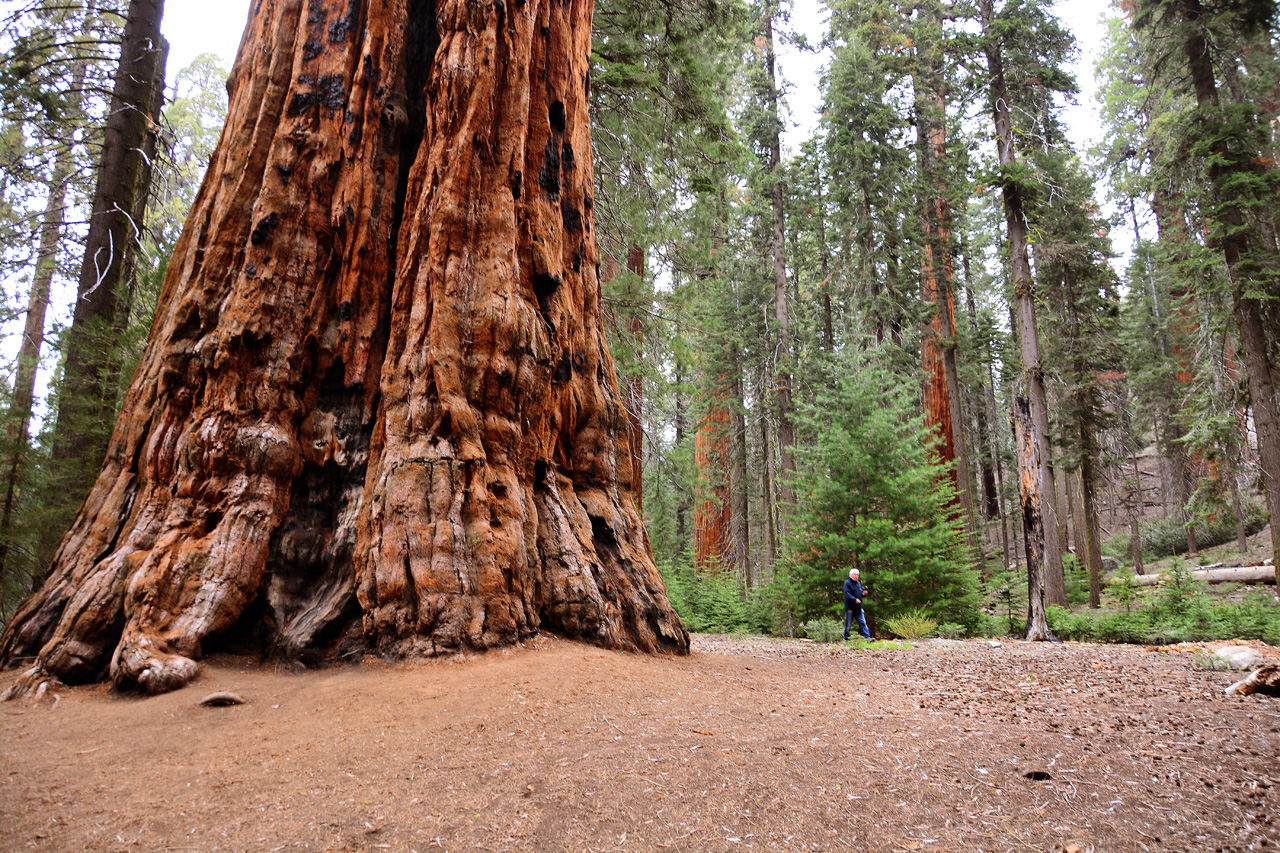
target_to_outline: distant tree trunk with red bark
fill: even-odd
[[[37,657],[21,685],[52,676],[80,682],[101,677],[154,692],[180,687],[196,675],[196,657],[225,644],[307,662],[365,650],[390,655],[478,650],[516,642],[542,628],[615,648],[684,653],[689,641],[652,561],[633,500],[624,408],[602,327],[586,98],[592,9],[590,0],[479,4],[453,0],[262,0],[255,4],[230,84],[229,120],[171,262],[148,345],[111,439],[105,468],[55,558],[48,581],[11,622],[0,644],[6,662]]]
[[[922,300],[929,314],[921,339],[925,424],[938,439],[936,452],[954,488],[975,564],[981,565],[982,559],[973,505],[963,424],[956,349],[954,282],[954,254],[952,250],[952,218],[944,171],[947,154],[946,105],[945,85],[938,64],[937,53],[943,25],[936,8],[922,5],[915,72],[918,161],[925,196],[922,214],[921,274]]]
[[[733,466],[730,437],[731,427],[730,411],[724,400],[715,400],[699,425],[695,438],[695,460],[699,481],[699,496],[695,511],[694,559],[697,566],[716,570],[731,571],[736,569],[733,535],[733,508],[731,471]]]

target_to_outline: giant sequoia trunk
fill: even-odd
[[[48,581],[12,621],[0,646],[6,661],[39,655],[24,684],[49,675],[80,681],[102,676],[154,692],[182,686],[208,648],[232,642],[291,658],[324,659],[339,650],[434,654],[513,643],[542,628],[617,648],[686,652],[689,637],[667,601],[632,500],[625,415],[601,325],[586,98],[592,5],[588,0],[479,4],[458,0],[263,0],[255,3],[232,77],[228,124],[170,265],[150,341],[112,437],[105,468],[59,550]]]
[[[954,254],[952,250],[952,219],[944,169],[947,157],[946,106],[945,88],[937,58],[943,25],[936,8],[922,6],[914,76],[918,138],[918,162],[924,186],[923,195],[921,262],[922,300],[928,313],[921,341],[925,424],[937,438],[936,454],[954,488],[974,561],[980,566],[983,558],[978,540],[970,482],[956,353],[954,281]]]
[[[736,486],[732,479],[731,416],[726,394],[716,391],[717,399],[712,400],[695,436],[695,462],[699,478],[698,500],[695,511],[694,560],[698,566],[715,571],[732,571],[738,569],[733,538],[733,512],[732,491]],[[723,388],[724,380],[715,387]]]

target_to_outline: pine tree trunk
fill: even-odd
[[[1023,395],[1015,395],[1012,422],[1018,457],[1019,489],[1021,499],[1028,583],[1028,606],[1025,636],[1026,640],[1052,640],[1056,639],[1049,627],[1046,616],[1047,600],[1043,573],[1045,563],[1044,552],[1048,536],[1042,516],[1043,494],[1046,488],[1053,488],[1042,479],[1045,468],[1038,456],[1042,451],[1042,443],[1038,440],[1030,402]]]
[[[819,162],[816,157],[814,163],[817,191],[817,232],[820,266],[822,301],[822,322],[824,351],[828,354],[833,353],[835,348],[834,337],[832,296],[831,291],[830,248],[827,241],[826,214],[826,204],[823,193],[823,178],[819,166]]]
[[[1141,519],[1145,504],[1144,491],[1136,454],[1132,458],[1136,487],[1135,503],[1130,518],[1131,552],[1135,574],[1139,576],[1145,574],[1143,558],[1141,527]]]
[[[1077,549],[1083,552],[1090,582],[1089,604],[1091,608],[1099,608],[1101,603],[1102,559],[1095,495],[1098,464],[1098,454],[1091,427],[1087,424],[1081,425],[1083,447],[1080,473],[1082,522],[1077,531]]]
[[[5,447],[5,500],[0,515],[0,595],[2,595],[9,574],[15,505],[24,459],[30,447],[30,421],[34,405],[36,379],[45,337],[45,327],[52,282],[58,266],[57,258],[65,222],[67,190],[74,166],[74,148],[71,142],[61,142],[57,144],[47,189],[46,208],[41,220],[40,237],[22,336],[16,361],[11,414],[6,424]],[[74,72],[70,91],[77,100],[72,109],[78,109],[78,100],[86,72],[86,63],[79,62]]]
[[[778,510],[775,485],[775,467],[773,459],[773,444],[767,416],[759,418],[760,432],[759,465],[761,489],[762,517],[760,570],[763,577],[772,573],[775,558],[779,551],[779,534],[776,522]]]
[[[778,545],[785,537],[785,517],[793,505],[793,491],[795,430],[793,421],[792,378],[788,367],[791,357],[791,326],[788,303],[785,234],[784,190],[782,183],[780,94],[776,77],[776,59],[774,46],[773,17],[778,11],[772,7],[765,11],[764,35],[769,88],[769,112],[771,124],[769,139],[770,172],[772,184],[772,256],[775,290],[774,298],[777,335],[775,382],[778,417],[777,432],[779,467],[777,482],[777,494],[780,511]]]
[[[683,451],[686,447],[687,429],[687,405],[683,391],[684,379],[684,371],[680,359],[676,358],[673,367],[673,376],[675,388],[674,414],[675,446]],[[676,538],[682,553],[689,540],[688,524],[691,507],[690,497],[682,483],[677,483],[676,530]]]
[[[998,417],[995,421],[997,439],[992,440],[992,427],[988,421],[987,397],[992,391],[980,379],[978,396],[983,402],[973,407],[976,430],[975,455],[980,458],[983,515],[989,521],[998,517],[1001,513],[996,473],[998,438]],[[970,261],[966,251],[963,257],[966,304],[971,334],[976,338],[978,334],[977,313],[973,290],[970,284]],[[996,409],[993,400],[992,413]],[[964,251],[963,241],[960,248]]]
[[[1019,481],[1023,512],[1029,584],[1029,611],[1026,636],[1029,640],[1055,639],[1044,617],[1045,577],[1050,570],[1061,574],[1061,555],[1057,546],[1058,519],[1054,499],[1054,483],[1049,442],[1048,410],[1044,385],[1034,301],[1033,284],[1027,246],[1027,228],[1019,185],[1011,181],[1004,186],[1003,195],[1016,304],[1016,326],[1020,341],[1022,361],[1022,393],[1015,402],[1015,425],[1019,432]],[[986,38],[999,164],[1010,169],[1016,164],[1011,120],[1000,47],[991,31],[994,18],[991,0],[980,0],[983,28]]]
[[[1277,398],[1276,368],[1271,358],[1273,341],[1269,341],[1260,300],[1247,294],[1250,284],[1243,268],[1251,248],[1240,200],[1230,187],[1232,154],[1221,139],[1213,144],[1215,159],[1207,168],[1221,218],[1226,227],[1225,234],[1219,241],[1232,287],[1233,314],[1241,335],[1257,436],[1264,494],[1271,523],[1272,555],[1278,587],[1280,583],[1280,537],[1276,534],[1280,514],[1280,402]],[[1219,103],[1209,40],[1198,25],[1204,12],[1200,0],[1182,0],[1182,16],[1190,26],[1184,45],[1198,105],[1203,109],[1216,109]]]
[[[145,153],[150,128],[156,125],[163,96],[163,84],[156,86],[157,75],[163,81],[167,48],[159,32],[164,0],[130,0],[108,117],[106,123],[72,321],[68,334],[66,356],[54,434],[55,465],[71,474],[67,485],[78,499],[88,485],[78,481],[100,466],[107,447],[107,431],[116,399],[112,379],[115,350],[112,334],[120,304],[120,290],[130,245],[137,242],[141,227],[134,214],[145,209],[149,165]]]
[[[638,513],[643,519],[643,426],[644,394],[642,377],[638,373],[627,378],[625,385],[625,405],[628,423],[628,445],[631,469],[631,492]],[[645,256],[641,246],[633,245],[628,249],[628,271],[643,284],[645,273]],[[637,359],[643,359],[644,327],[638,313],[633,311],[627,322],[627,329],[633,338]],[[646,288],[640,287],[642,293]]]
[[[732,398],[730,402],[730,451],[732,458],[730,469],[732,552],[746,589],[752,589],[756,581],[751,559],[749,509],[747,428],[741,366],[741,356],[736,343],[732,345],[730,368],[733,372],[732,385]]]
[[[1059,537],[1059,549],[1064,556],[1079,549],[1079,532],[1072,529],[1076,520],[1075,493],[1072,472],[1063,465],[1062,469],[1055,468],[1055,483],[1057,487],[1057,505],[1060,510]],[[1065,605],[1065,588],[1063,588],[1063,601],[1055,601],[1051,591],[1050,595],[1050,603]],[[1055,396],[1055,411],[1062,411],[1061,399]],[[1063,448],[1058,446],[1057,458],[1063,459]]]
[[[542,628],[615,648],[686,652],[689,637],[668,603],[632,501],[625,414],[602,328],[585,89],[590,50],[591,0],[479,6],[460,0],[265,0],[255,5],[232,78],[227,126],[168,269],[151,338],[113,434],[105,469],[55,559],[50,579],[13,620],[0,645],[5,660],[39,654],[24,683],[49,675],[79,681],[101,677],[154,692],[180,687],[196,675],[196,657],[231,641],[290,659],[323,660],[337,653],[440,654],[512,643]]]

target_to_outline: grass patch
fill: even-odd
[[[846,641],[845,645],[851,647],[860,653],[864,651],[897,650],[908,650],[912,647],[907,640],[898,641],[890,640],[868,640],[859,637]]]

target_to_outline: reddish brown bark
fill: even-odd
[[[59,550],[49,581],[11,623],[0,645],[6,661],[39,654],[24,683],[50,675],[78,681],[102,676],[154,692],[186,684],[208,646],[231,642],[306,661],[345,651],[433,654],[512,643],[543,628],[616,648],[685,652],[689,636],[668,603],[630,496],[624,413],[601,324],[586,95],[592,4],[587,0],[478,5],[460,0],[265,0],[255,5],[230,84],[228,124],[170,265],[149,344],[115,430],[105,469]]]
[[[694,558],[697,566],[715,570],[731,570],[736,566],[732,531],[733,519],[733,504],[730,472],[733,464],[730,437],[731,414],[724,402],[716,402],[704,418],[695,436],[695,462],[698,470],[700,499],[695,511]]]
[[[954,254],[952,248],[952,216],[944,167],[947,159],[946,92],[937,57],[942,36],[942,22],[937,9],[926,3],[919,8],[920,19],[914,75],[918,139],[918,159],[925,193],[921,222],[923,234],[921,271],[922,300],[930,316],[922,337],[922,365],[925,379],[924,396],[925,424],[938,437],[937,454],[955,491],[954,503],[964,522],[972,556],[979,566],[983,563],[977,532],[965,439],[960,415],[962,408],[956,353]]]

